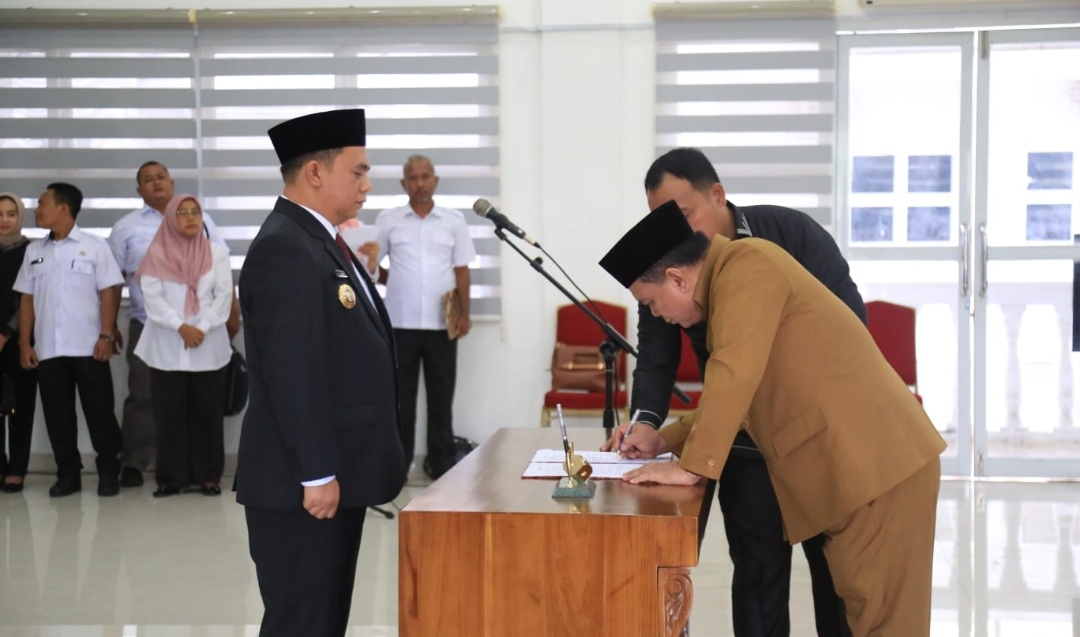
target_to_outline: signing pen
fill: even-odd
[[[624,441],[631,433],[634,425],[640,415],[641,409],[639,408],[634,413],[629,426],[626,431],[617,448],[616,453],[620,453]]]
[[[557,411],[565,453],[569,456],[570,450],[561,404],[557,404]]]

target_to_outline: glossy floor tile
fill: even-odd
[[[152,486],[123,491],[118,498],[97,498],[95,477],[85,476],[82,494],[51,500],[46,493],[52,477],[32,474],[22,494],[0,494],[0,637],[180,637],[257,636],[262,607],[247,546],[243,512],[228,493],[216,499],[194,494],[158,500],[151,497]],[[1080,634],[1080,623],[1074,627],[1080,565],[1080,484],[944,482],[939,503],[935,561],[932,634],[936,637],[1073,637]],[[397,635],[397,523],[370,512],[365,528],[352,612],[351,637],[391,637]],[[730,563],[718,515],[706,534],[699,567],[693,573],[695,597],[690,631],[694,636],[730,635]],[[792,636],[814,635],[809,576],[801,551],[795,549],[791,596]],[[423,489],[423,482],[411,482],[396,502],[401,507]]]

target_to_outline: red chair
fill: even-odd
[[[549,426],[552,417],[557,417],[556,406],[561,404],[565,416],[602,416],[605,405],[605,392],[562,390],[553,388],[545,394],[541,415],[541,426]],[[560,306],[557,313],[556,342],[569,345],[599,346],[606,338],[602,330],[575,305]],[[616,356],[616,389],[614,407],[625,415],[628,408],[626,357],[623,351]],[[595,304],[600,312],[589,306],[594,313],[601,314],[620,333],[625,335],[627,327],[627,308],[596,300]]]
[[[703,380],[700,376],[697,359],[689,338],[685,331],[680,330],[682,347],[679,366],[676,371],[675,382],[691,400],[690,404],[683,403],[680,399],[672,394],[669,405],[669,417],[678,417],[694,411],[697,407],[702,393],[700,388]],[[689,389],[682,385],[688,383],[693,384],[698,389]]]
[[[883,301],[871,301],[866,304],[869,331],[882,354],[901,378],[912,390],[917,400],[922,404],[922,399],[918,392],[915,338],[916,328],[916,312],[914,308]]]

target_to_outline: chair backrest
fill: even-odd
[[[700,375],[697,358],[688,336],[684,330],[680,330],[681,340],[681,352],[679,365],[676,371],[675,382],[681,382],[698,383],[703,381]]]
[[[869,331],[885,358],[907,385],[913,386],[917,385],[915,336],[916,326],[916,312],[914,308],[883,301],[871,301],[866,304]]]
[[[557,311],[556,341],[568,345],[594,345],[598,347],[607,337],[600,328],[583,312],[574,304],[560,306]],[[587,303],[590,310],[604,318],[625,338],[627,329],[627,310],[625,306],[616,305],[601,301],[595,301],[595,306],[601,311],[599,312]],[[617,376],[625,386],[627,378],[625,352],[620,352],[617,358]]]

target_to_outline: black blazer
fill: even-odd
[[[0,372],[23,372],[20,363],[17,327],[19,307],[22,295],[13,288],[18,273],[21,267],[29,242],[25,238],[10,246],[0,248],[0,333],[8,339],[0,353]],[[11,324],[13,318],[16,324],[13,328]]]
[[[303,506],[303,482],[335,475],[340,484],[340,507],[363,507],[388,502],[399,494],[407,474],[398,429],[398,403],[395,373],[396,364],[391,326],[381,299],[370,280],[360,280],[327,230],[304,209],[281,197],[249,248],[239,280],[239,296],[245,327],[245,343],[250,377],[250,401],[243,421],[239,446],[236,486],[238,503],[256,508],[289,509]],[[373,311],[361,286],[368,288],[377,308]],[[350,292],[355,304],[348,308]]]

